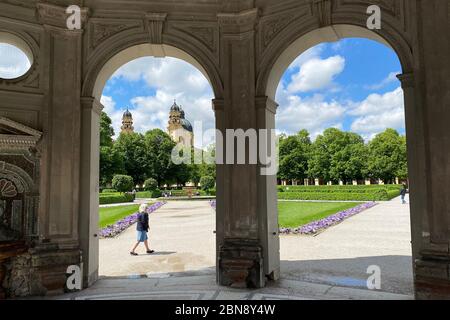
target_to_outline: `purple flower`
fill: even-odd
[[[368,202],[349,209],[341,211],[335,214],[329,216],[320,220],[314,221],[299,227],[291,228],[280,228],[279,231],[280,234],[304,234],[308,235],[315,234],[320,231],[324,229],[328,228],[341,222],[344,220],[361,212],[375,206],[378,203],[374,202]],[[213,200],[209,202],[212,208],[216,209],[216,201]]]
[[[137,212],[118,221],[114,224],[106,227],[100,230],[99,235],[100,233],[100,238],[110,238],[114,237],[118,235],[124,231],[132,225],[137,222],[138,217],[139,213]],[[149,215],[167,203],[165,202],[157,202],[147,207],[147,212]]]
[[[280,228],[280,234],[314,234],[322,230],[337,224],[348,218],[357,214],[376,205],[376,202],[368,202],[357,206],[337,213],[320,220],[314,221],[305,225],[294,228]]]

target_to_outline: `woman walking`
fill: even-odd
[[[135,251],[141,242],[143,242],[145,246],[146,250],[148,254],[154,253],[154,250],[150,250],[150,249],[148,245],[148,238],[147,234],[149,230],[149,215],[147,211],[148,207],[147,204],[142,204],[139,209],[139,211],[137,223],[137,242],[132,249],[130,253],[131,255],[136,256],[138,255]]]

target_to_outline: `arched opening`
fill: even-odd
[[[183,51],[171,46],[143,44],[131,47],[112,57],[101,69],[93,87],[93,99],[85,99],[86,106],[83,124],[83,141],[90,147],[85,156],[91,164],[81,172],[86,179],[86,190],[82,189],[84,207],[89,207],[89,217],[84,211],[79,233],[88,234],[83,249],[89,259],[88,268],[85,272],[85,285],[91,285],[98,276],[131,276],[164,277],[187,271],[215,272],[215,237],[213,232],[215,224],[215,213],[207,200],[195,198],[208,195],[208,191],[202,190],[199,183],[204,171],[214,172],[194,163],[194,157],[189,158],[190,163],[172,163],[172,150],[177,144],[189,148],[189,153],[202,153],[213,140],[194,135],[203,135],[203,131],[214,128],[214,116],[211,104],[214,94],[207,73],[195,59]],[[129,254],[136,241],[136,214],[141,204],[148,204],[150,212],[149,248],[156,252],[148,255],[142,243],[136,250],[137,256]],[[121,184],[127,179],[132,182],[122,189]]]
[[[5,79],[10,80],[18,78],[26,74],[30,69],[33,63],[34,59],[32,51],[27,43],[19,37],[13,34],[5,32],[0,32],[0,79]]]
[[[158,57],[162,58],[167,57],[173,57],[184,61],[192,65],[201,72],[211,85],[212,85],[209,75],[203,66],[193,57],[184,51],[172,46],[166,45],[143,44],[139,45],[133,46],[120,52],[113,57],[104,65],[96,78],[95,84],[93,90],[93,97],[100,100],[104,88],[108,80],[120,67],[133,60],[144,57]]]
[[[408,175],[405,116],[406,101],[401,85],[396,76],[409,69],[409,59],[396,51],[380,36],[366,29],[345,24],[313,31],[295,40],[278,57],[267,75],[266,95],[279,103],[275,125],[283,136],[280,142],[280,169],[278,182],[281,270],[281,277],[312,282],[367,290],[371,274],[381,271],[381,291],[407,295],[413,295],[412,249],[410,244],[416,220],[410,212],[409,203],[403,205],[400,199],[401,184],[411,185]],[[394,160],[394,151],[386,149],[394,149],[401,153],[404,172],[386,176],[382,182],[380,174],[390,164],[380,162],[386,150]],[[384,197],[370,196],[372,192],[384,193]],[[384,143],[393,143],[388,147],[379,147]],[[375,50],[379,56],[374,55],[370,50]]]

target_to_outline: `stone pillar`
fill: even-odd
[[[413,231],[413,248],[415,255],[415,275],[416,297],[422,299],[450,298],[450,193],[450,133],[448,124],[450,117],[450,77],[450,37],[442,30],[449,30],[449,7],[447,1],[431,0],[419,3],[420,16],[418,20],[418,36],[415,44],[417,66],[414,72],[414,78],[409,75],[400,76],[405,92],[406,106],[410,105],[413,110],[407,117],[407,123],[412,123],[407,132],[415,138],[414,146],[408,143],[409,158],[416,173],[414,177],[410,176]]]
[[[267,211],[265,199],[261,199],[259,172],[258,164],[249,164],[249,146],[246,142],[246,164],[237,164],[237,157],[235,153],[233,164],[218,164],[217,173],[218,209],[217,214],[218,280],[219,284],[234,287],[261,287],[265,286],[264,259],[264,249],[261,237],[261,230],[267,227],[261,219],[261,210]],[[221,63],[220,67],[224,84],[224,99],[223,104],[217,101],[215,105],[216,115],[216,128],[223,133],[224,147],[233,142],[226,137],[226,129],[240,129],[244,131],[257,128],[258,116],[255,101],[255,26],[259,15],[255,8],[247,11],[217,14],[220,27],[221,49]],[[231,150],[224,148],[224,161],[231,157]]]
[[[260,164],[258,172],[258,206],[257,210],[259,215],[259,237],[263,247],[264,267],[264,274],[272,280],[277,280],[280,275],[280,254],[278,214],[277,199],[277,193],[278,151],[275,147],[275,116],[278,104],[268,97],[256,97],[257,121],[257,128],[260,130],[266,129],[266,136],[264,146],[260,144],[258,150],[260,155],[265,154],[274,161],[264,168],[264,166]],[[298,185],[295,179],[292,185]],[[266,164],[270,161],[264,161]]]
[[[82,125],[81,130],[81,170],[80,193],[80,219],[79,223],[80,247],[82,251],[83,273],[83,281],[84,287],[91,286],[98,278],[99,248],[98,229],[99,215],[99,161],[100,133],[100,120],[103,107],[97,99],[90,98],[82,98],[82,115],[81,119]]]
[[[79,198],[81,114],[80,93],[81,87],[82,39],[82,30],[68,30],[66,24],[67,15],[66,8],[47,4],[39,3],[37,7],[37,12],[40,23],[44,26],[45,33],[41,55],[45,56],[46,65],[43,69],[47,73],[40,78],[46,83],[46,92],[43,113],[43,133],[41,166],[39,228],[40,243],[32,250],[32,263],[39,276],[41,285],[48,291],[61,291],[65,286],[67,266],[78,265],[80,261],[79,238],[78,230]]]

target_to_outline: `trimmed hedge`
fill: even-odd
[[[279,192],[336,192],[340,193],[345,192],[356,192],[363,193],[372,192],[376,190],[392,190],[399,191],[401,187],[400,185],[345,185],[341,186],[335,185],[328,186],[322,185],[320,186],[279,186],[278,189]]]
[[[158,198],[162,196],[162,194],[161,190],[157,189],[156,190],[150,191],[137,192],[136,197],[141,199],[146,198]]]
[[[100,194],[99,201],[101,206],[102,205],[107,204],[124,203],[133,202],[134,198],[133,194],[126,194],[114,193],[111,193],[107,194]]]
[[[298,192],[294,192],[278,193],[278,198],[281,200],[320,200],[351,201],[384,201],[389,200],[386,190],[384,193],[353,193],[355,194],[347,193],[320,193],[306,192],[302,193]]]
[[[117,190],[113,189],[104,189],[100,192],[103,193],[117,193]]]
[[[357,186],[350,186],[282,186],[278,187],[278,198],[284,200],[326,200],[349,201],[388,201],[400,195],[400,186],[394,185],[373,185],[365,186],[361,185]]]

